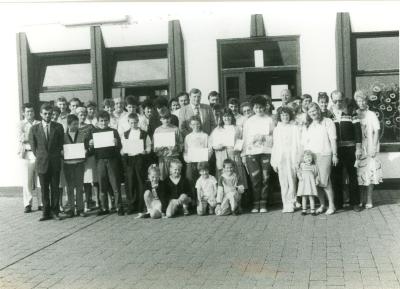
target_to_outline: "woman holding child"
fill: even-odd
[[[332,163],[335,167],[338,161],[337,155],[336,132],[335,124],[331,119],[323,117],[320,108],[317,103],[313,102],[308,106],[306,128],[303,133],[302,138],[303,150],[310,150],[315,156],[315,160],[319,175],[319,181],[318,185],[319,197],[321,205],[316,212],[321,214],[325,209],[325,193],[328,198],[328,208],[326,212],[327,216],[333,214],[335,211],[332,186],[330,178],[331,169]]]

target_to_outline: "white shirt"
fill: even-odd
[[[332,155],[332,147],[331,143],[336,142],[336,128],[334,123],[331,119],[327,118],[323,118],[322,122],[314,121],[312,122],[309,127],[304,130],[302,136],[302,143],[305,150],[311,150],[314,154],[328,155]]]
[[[273,118],[267,115],[260,116],[256,115],[253,115],[245,122],[243,130],[243,142],[244,140],[243,149],[243,154],[246,155],[267,154],[271,154],[272,144],[272,135],[275,125]]]

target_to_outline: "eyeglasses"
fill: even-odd
[[[345,101],[342,99],[335,99],[337,100],[332,100],[332,102],[336,104],[336,103],[340,102],[338,103],[342,103]]]

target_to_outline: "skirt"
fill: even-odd
[[[316,158],[315,163],[317,167],[319,176],[319,182],[318,187],[322,187],[323,188],[327,187],[330,182],[330,177],[332,165],[332,156],[330,155],[325,155],[315,154]]]
[[[382,182],[382,165],[378,158],[372,158],[367,156],[367,157],[362,158],[359,160],[357,160],[355,165],[357,168],[357,176],[358,184],[361,186],[365,186],[374,185],[378,184]]]

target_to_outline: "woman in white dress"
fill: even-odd
[[[335,213],[334,199],[332,185],[330,178],[331,169],[332,163],[335,167],[338,162],[337,154],[336,133],[335,123],[331,119],[322,117],[321,110],[317,103],[313,102],[308,106],[307,117],[307,123],[306,128],[303,132],[302,139],[304,150],[310,150],[315,156],[315,160],[319,175],[319,180],[318,189],[321,206],[317,209],[316,213],[322,213],[325,208],[325,195],[327,195],[329,204],[326,213],[328,215]]]
[[[354,93],[354,98],[358,107],[357,114],[360,120],[362,135],[362,141],[361,145],[362,151],[362,156],[356,162],[358,183],[361,190],[361,205],[365,205],[367,209],[373,207],[372,198],[372,193],[375,185],[382,182],[382,167],[381,163],[377,157],[377,153],[379,152],[379,135],[380,125],[376,114],[368,109],[368,101],[366,93],[360,90],[359,90]]]
[[[288,107],[279,107],[277,114],[278,123],[273,132],[273,145],[271,155],[271,164],[273,169],[278,173],[281,190],[281,194],[283,206],[282,213],[290,213],[294,212],[296,201],[296,170],[300,161],[301,151],[301,144],[300,131],[294,122],[294,115],[292,110]]]

